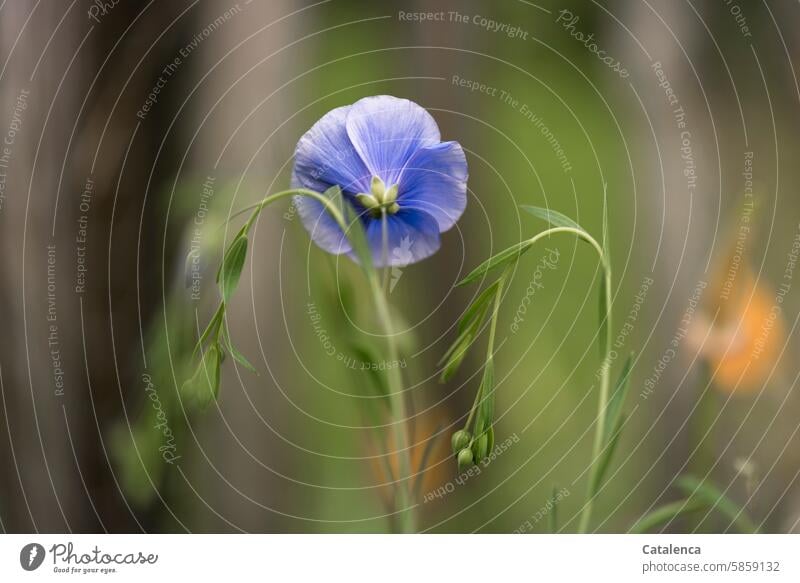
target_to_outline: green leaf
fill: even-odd
[[[702,481],[692,475],[685,475],[678,479],[677,486],[692,500],[699,500],[710,508],[715,509],[725,516],[744,533],[757,533],[759,529],[748,516],[742,507],[734,502],[715,486],[708,481]]]
[[[507,265],[515,261],[534,244],[531,240],[527,240],[516,244],[493,256],[482,263],[458,283],[457,286],[462,286],[472,282],[480,278],[488,272],[501,266]]]
[[[586,232],[583,228],[574,221],[562,213],[546,208],[529,205],[519,205],[522,209],[535,216],[544,220],[554,227],[568,227],[580,230]]]
[[[643,517],[631,528],[631,533],[644,534],[655,528],[668,523],[676,518],[701,510],[706,507],[705,503],[700,500],[696,499],[694,500],[679,500],[675,502],[667,504],[654,510]]]
[[[198,340],[193,351],[192,356],[195,357],[199,352],[206,340],[214,334],[217,334],[224,320],[225,312],[225,305],[223,301],[219,305],[214,315],[204,331]]]
[[[448,350],[440,360],[438,364],[443,367],[441,375],[441,381],[445,382],[451,378],[458,369],[468,350],[474,341],[480,327],[483,322],[488,311],[489,304],[487,302],[476,315],[471,320],[461,332]]]
[[[465,311],[458,324],[458,335],[456,339],[448,350],[439,361],[439,365],[448,360],[453,355],[455,351],[464,341],[466,337],[471,337],[467,343],[467,348],[485,318],[491,301],[499,287],[500,281],[498,280],[481,293]]]
[[[183,384],[182,389],[184,396],[202,407],[206,406],[218,396],[220,382],[220,372],[221,364],[224,359],[224,353],[218,343],[213,343],[204,352],[193,376]]]
[[[246,369],[255,374],[258,375],[258,372],[255,368],[237,348],[229,341],[228,342],[227,347],[233,358],[240,364],[246,368]]]
[[[246,236],[242,234],[236,237],[236,238],[228,249],[224,257],[217,275],[217,281],[220,287],[224,303],[228,303],[238,284],[244,264],[247,252],[248,241]]]
[[[607,203],[605,197],[605,184],[604,187],[603,220],[602,246],[603,252],[601,259],[603,270],[603,277],[601,281],[599,303],[599,341],[600,357],[605,359],[608,346],[607,332],[609,324],[607,316],[607,308],[610,301],[606,294],[606,283],[605,278],[609,277],[609,270],[607,246],[608,229],[607,218]],[[523,209],[533,215],[546,221],[553,227],[565,227],[578,230],[590,237],[588,231],[568,217],[556,211],[541,207],[526,205],[520,205]]]
[[[606,419],[605,424],[605,433],[604,440],[607,444],[618,424],[619,419],[622,413],[622,409],[630,384],[630,376],[634,358],[634,354],[630,353],[624,364],[621,372],[614,389],[609,399],[605,414]],[[610,362],[604,364],[610,367]]]
[[[493,423],[495,394],[494,393],[494,368],[493,359],[489,358],[484,364],[483,373],[479,390],[482,396],[476,423],[476,435],[480,434],[487,430]]]
[[[479,294],[467,309],[460,320],[458,329],[461,333],[473,320],[477,316],[482,312],[485,316],[486,309],[494,298],[500,285],[501,281],[499,279],[492,284]]]
[[[618,419],[617,423],[607,442],[598,462],[597,468],[593,475],[593,479],[591,485],[591,496],[593,497],[597,492],[602,483],[618,444],[621,431],[626,419],[626,414],[621,414]]]
[[[473,458],[476,463],[486,458],[488,453],[488,438],[486,434],[481,434],[483,435],[476,436],[473,441],[472,446]]]
[[[459,282],[457,286],[463,286],[480,278],[490,271],[518,260],[520,256],[533,246],[534,240],[529,239],[515,244],[486,260]],[[594,242],[589,233],[574,221],[562,214],[552,210],[534,206],[522,205],[521,208],[534,215],[545,220],[554,227],[564,227],[574,229],[582,234],[578,237],[585,240]]]
[[[619,378],[611,395],[604,414],[604,426],[603,447],[597,467],[593,474],[591,490],[593,496],[599,489],[611,462],[619,440],[626,418],[622,410],[628,390],[633,360],[633,353],[631,353],[626,360]],[[604,366],[610,366],[609,362],[604,362]]]
[[[474,325],[464,332],[450,348],[444,359],[444,363],[440,377],[440,382],[447,382],[457,371],[464,359],[468,350],[474,341],[476,330],[481,322],[477,321]]]

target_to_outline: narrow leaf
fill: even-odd
[[[597,469],[594,473],[591,485],[591,495],[594,496],[599,489],[603,481],[612,459],[620,438],[622,428],[626,419],[626,414],[621,414],[599,459]]]
[[[726,517],[744,533],[758,533],[758,528],[750,519],[742,507],[734,502],[715,486],[708,481],[702,481],[692,475],[685,475],[678,479],[677,485],[688,497],[698,499],[709,507],[717,510]]]
[[[193,376],[183,384],[182,391],[185,396],[202,407],[206,406],[217,397],[220,383],[220,372],[221,364],[224,358],[224,353],[218,344],[214,343],[205,350]]]
[[[681,500],[659,507],[643,517],[631,528],[631,533],[644,534],[677,518],[705,508],[705,505],[703,501],[696,499],[694,500]]]
[[[610,397],[605,414],[606,419],[605,424],[605,432],[604,441],[607,443],[617,425],[628,390],[634,354],[630,353],[624,364],[623,369],[618,379],[615,387]],[[610,366],[610,363],[604,362],[604,366]]]
[[[518,243],[493,256],[482,263],[458,283],[457,286],[462,286],[472,282],[480,278],[488,272],[501,266],[504,266],[518,260],[521,255],[533,245],[529,239]]]
[[[240,364],[246,368],[246,369],[255,374],[258,375],[258,372],[255,368],[237,348],[229,341],[227,347],[233,358]]]
[[[229,248],[224,257],[218,273],[218,280],[224,303],[228,303],[238,284],[244,264],[247,252],[248,241],[246,236],[240,235],[234,241]]]
[[[224,320],[225,314],[225,304],[222,302],[204,331],[201,335],[196,344],[192,354],[193,357],[197,355],[202,347],[206,340],[218,331]]]
[[[474,330],[471,329],[466,331],[450,349],[440,377],[440,382],[447,382],[457,371],[464,359],[468,350],[474,341],[475,335]]]
[[[488,310],[488,303],[486,303],[479,312],[467,325],[460,333],[451,346],[439,361],[439,365],[444,367],[441,374],[441,381],[445,382],[455,374],[464,358],[468,350],[474,341]]]
[[[580,230],[586,232],[583,228],[574,221],[565,215],[557,211],[551,209],[529,205],[520,205],[521,208],[533,215],[546,221],[551,225],[555,227],[568,227]]]
[[[499,279],[492,284],[477,296],[470,306],[465,311],[459,323],[459,332],[463,331],[481,311],[485,316],[486,309],[498,290],[500,283]]]
[[[493,424],[494,410],[494,368],[493,359],[489,358],[484,365],[482,378],[479,390],[482,392],[482,399],[478,415],[478,421],[476,427],[476,434],[481,433]]]

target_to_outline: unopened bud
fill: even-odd
[[[454,432],[451,438],[452,451],[455,455],[463,449],[468,447],[472,436],[468,431],[462,429]]]
[[[473,451],[469,448],[464,448],[458,453],[457,458],[458,466],[459,470],[465,469],[473,465]]]

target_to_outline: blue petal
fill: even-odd
[[[346,124],[347,132],[353,145],[371,174],[379,177],[389,186],[396,184],[402,169],[415,151],[420,148],[433,145],[440,142],[440,133],[436,123],[429,113],[418,105],[408,100],[385,95],[364,98],[352,105],[347,115]]]
[[[345,192],[369,192],[371,178],[371,174],[350,141],[346,128],[346,119],[352,106],[343,106],[330,111],[317,122],[300,139],[296,147],[294,175],[303,187],[320,192],[324,191],[330,186],[339,185]]]
[[[383,220],[378,218],[370,220],[366,226],[366,236],[373,255],[373,260],[376,267],[393,266],[402,267],[422,260],[433,254],[439,249],[440,241],[438,225],[435,218],[427,213],[416,210],[405,210],[401,209],[398,213],[386,216],[387,252],[383,253]]]
[[[404,168],[399,180],[398,203],[401,208],[415,209],[426,212],[435,218],[441,232],[450,229],[460,217],[466,206],[466,185],[468,176],[467,163],[463,150],[459,144],[452,141],[417,150]]]
[[[338,224],[327,211],[321,202],[309,196],[293,196],[293,202],[304,226],[313,241],[326,252],[334,254],[350,253],[352,249],[351,245]],[[299,179],[295,173],[292,178],[292,188],[297,187]]]

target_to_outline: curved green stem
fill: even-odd
[[[301,188],[296,188],[283,191],[267,196],[263,200],[249,208],[253,209],[253,212],[241,231],[248,232],[255,220],[263,209],[271,203],[286,197],[297,195],[306,196],[313,198],[322,203],[337,222],[346,234],[348,226],[339,208],[327,197],[315,191]]]
[[[396,420],[393,426],[399,464],[399,474],[396,486],[397,496],[396,503],[400,528],[404,532],[412,532],[416,530],[414,507],[411,494],[411,465],[410,446],[406,422],[406,408],[403,393],[403,383],[399,367],[389,367],[387,372],[390,391],[390,405]],[[259,202],[237,213],[252,210],[251,214],[238,233],[237,237],[247,235],[258,217],[265,207],[278,200],[296,195],[307,196],[320,202],[335,220],[347,237],[350,226],[342,210],[332,198],[312,190],[300,188],[295,188],[269,195]],[[385,292],[377,274],[369,261],[361,262],[367,278],[377,314],[387,339],[388,358],[390,362],[399,362],[399,357],[391,314]],[[198,342],[198,348],[215,332],[219,335],[226,305],[223,299],[215,315]],[[386,248],[385,219],[384,219],[384,245]],[[387,249],[384,249],[384,261],[386,258]]]
[[[612,342],[611,272],[608,256],[601,245],[590,235],[580,227],[559,225],[545,230],[488,260],[463,279],[461,284],[477,280],[489,270],[505,263],[511,262],[506,268],[506,272],[522,254],[542,239],[561,233],[571,234],[588,243],[597,253],[603,273],[602,292],[602,304],[605,313],[601,315],[600,341],[602,362],[601,369],[601,378],[592,454],[590,475],[587,490],[587,497],[580,520],[579,532],[586,532],[590,523],[601,463],[601,455],[605,443],[606,429],[606,415],[610,394],[610,374],[611,370],[610,353]],[[465,428],[469,427],[478,404],[482,397],[480,389]],[[501,298],[498,292],[492,323],[492,333],[496,322],[496,312]],[[498,286],[503,286],[506,276],[505,271]],[[493,343],[493,334],[490,334],[490,343]]]
[[[603,271],[603,304],[606,313],[601,316],[605,337],[601,336],[601,342],[603,342],[601,378],[591,462],[591,469],[587,489],[587,498],[582,511],[579,528],[579,532],[586,532],[590,523],[596,494],[595,490],[597,473],[600,468],[600,459],[604,443],[606,428],[606,410],[608,406],[610,389],[610,374],[611,370],[610,353],[612,342],[611,267],[604,249],[593,237],[583,230],[572,227],[555,227],[544,231],[531,238],[527,243],[531,245],[542,238],[558,233],[570,233],[590,244],[595,250],[600,260],[601,267]]]

